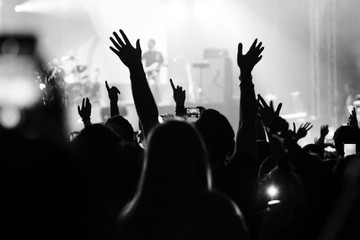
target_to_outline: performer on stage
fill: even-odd
[[[159,79],[160,69],[163,66],[164,60],[163,56],[161,52],[155,49],[156,42],[153,38],[148,41],[148,49],[147,51],[143,53],[142,59],[144,67],[150,87],[153,93],[154,97],[157,102],[160,100],[159,85],[160,77]]]

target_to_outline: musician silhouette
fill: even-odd
[[[154,39],[149,39],[148,44],[148,49],[147,51],[143,53],[142,59],[144,67],[145,72],[151,89],[153,93],[154,97],[157,102],[159,102],[160,98],[159,86],[160,76],[160,71],[161,65],[162,67],[164,63],[164,59],[162,53],[155,48],[156,42]]]

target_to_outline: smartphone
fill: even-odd
[[[0,107],[5,107],[9,106],[21,109],[22,108],[30,107],[39,99],[41,92],[39,85],[36,81],[36,73],[39,69],[39,64],[38,59],[35,53],[36,51],[36,38],[31,35],[0,35]]]
[[[356,144],[354,143],[344,143],[344,155],[345,157],[349,155],[353,155],[356,154]]]
[[[41,62],[40,58],[37,54],[36,48],[37,42],[36,37],[32,35],[12,34],[1,34],[0,37],[0,127],[11,129],[20,126],[25,120],[28,122],[30,111],[35,115],[30,109],[34,109],[41,100],[42,94],[37,76],[41,69]]]
[[[199,118],[200,114],[200,108],[196,107],[187,107],[186,110],[186,114],[188,117],[192,117]]]

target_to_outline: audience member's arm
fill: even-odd
[[[297,131],[296,129],[296,125],[293,121],[293,130],[289,130],[289,132],[292,136],[293,135],[294,140],[297,142],[302,138],[304,138],[307,134],[309,130],[314,126],[309,122],[304,123],[306,124],[301,124]]]
[[[329,132],[329,126],[327,125],[322,125],[320,128],[320,138],[315,140],[315,144],[322,146],[320,147],[325,147],[325,138]]]
[[[141,58],[142,58],[142,53],[139,38],[136,42],[136,48],[133,47],[124,32],[120,30],[123,40],[119,36],[116,32],[113,32],[115,39],[111,36],[110,39],[115,47],[110,46],[110,48],[120,59],[129,70],[130,74],[131,86],[136,110],[140,120],[142,127],[143,125],[145,139],[152,127],[159,123],[158,118],[159,115],[156,103],[149,87],[144,70]]]
[[[282,105],[280,102],[275,111],[272,100],[269,105],[267,104],[260,94],[258,94],[258,99],[257,103],[258,115],[264,127],[265,127],[272,153],[276,160],[280,161],[286,157],[286,152],[282,145],[280,136],[285,133],[288,129],[288,124],[285,120],[280,117],[280,112]]]
[[[90,117],[91,115],[91,104],[89,98],[83,98],[81,108],[78,104],[78,113],[82,119],[83,123],[84,123],[84,127],[91,125]]]
[[[113,86],[110,88],[107,81],[105,81],[106,88],[108,93],[108,95],[110,102],[110,117],[113,117],[120,114],[118,106],[118,94],[120,94],[120,91],[114,86]]]
[[[347,125],[357,128],[359,128],[357,117],[356,111],[355,107],[354,107],[351,112],[348,119],[347,124]]]
[[[170,80],[171,85],[173,92],[173,98],[176,104],[175,115],[178,116],[182,117],[186,115],[185,104],[186,95],[185,90],[183,90],[181,86],[177,85],[176,89],[175,86],[171,78]]]
[[[239,111],[240,116],[238,130],[236,138],[236,151],[241,150],[248,152],[254,159],[257,159],[256,148],[256,100],[254,88],[254,85],[252,81],[252,71],[254,67],[262,58],[261,54],[264,49],[261,42],[257,45],[257,38],[253,43],[248,52],[244,55],[242,52],[242,43],[239,43],[238,48],[237,61],[240,71],[240,107]]]

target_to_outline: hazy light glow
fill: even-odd
[[[21,77],[9,79],[0,79],[0,103],[2,106],[7,105],[14,105],[24,107],[29,107],[34,104],[37,100],[40,94],[39,88],[36,88],[35,81],[30,79]]]
[[[14,10],[19,13],[22,12],[37,13],[52,14],[56,14],[56,13],[60,14],[61,12],[70,10],[72,7],[76,6],[77,2],[78,1],[66,0],[51,0],[53,1],[45,0],[30,0],[28,1],[23,3],[19,5],[15,6]]]
[[[40,83],[39,86],[40,89],[42,90],[46,88],[46,85],[44,83]]]
[[[307,114],[306,112],[299,112],[301,113],[297,113],[287,114],[281,115],[282,118],[287,119],[291,119],[304,118],[308,115]]]
[[[269,205],[273,205],[278,204],[282,201],[278,200],[271,200],[270,201],[269,200],[267,204]]]
[[[214,9],[214,5],[212,1],[198,0],[199,1],[195,2],[193,9],[195,16],[200,19],[205,20],[210,19],[214,14],[216,9]]]
[[[18,12],[22,12],[22,6],[21,5],[16,5],[18,6],[15,6],[14,10],[16,11],[14,12],[20,13]]]
[[[15,127],[19,124],[21,119],[21,115],[20,111],[17,107],[11,106],[7,106],[0,109],[0,124],[4,127],[10,129],[14,128]]]
[[[171,25],[178,25],[182,23],[183,23],[187,16],[187,11],[186,6],[184,2],[177,0],[179,1],[175,1],[171,2],[167,5],[166,12],[166,21]]]
[[[273,198],[277,196],[279,191],[278,192],[278,188],[276,186],[272,185],[270,185],[267,189],[266,191],[269,196],[269,197]]]

